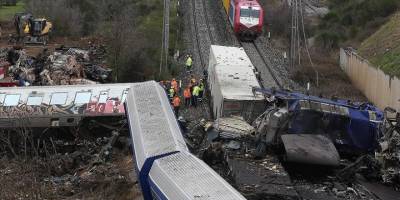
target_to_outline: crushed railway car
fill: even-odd
[[[258,0],[222,0],[223,5],[224,9],[228,16],[230,23],[233,28],[234,32],[240,39],[245,40],[253,40],[259,36],[262,33],[264,17],[264,11]]]
[[[127,114],[131,135],[133,139],[133,147],[138,175],[143,194],[145,200],[155,199],[160,200],[177,200],[214,199],[225,200],[238,199],[246,199],[211,168],[201,160],[190,153],[187,147],[164,90],[158,83],[152,81],[139,84],[132,85],[127,98],[126,106]]]
[[[272,103],[276,105],[266,110],[264,114],[259,117],[257,131],[260,139],[259,148],[261,153],[265,151],[260,149],[269,146],[278,146],[282,143],[285,149],[286,157],[288,161],[325,165],[339,165],[339,153],[353,154],[373,152],[378,146],[378,140],[382,135],[381,128],[384,118],[383,112],[376,107],[368,103],[364,103],[350,102],[346,100],[336,99],[332,100],[293,92],[268,88],[263,89],[259,88],[254,88],[255,91],[261,92],[270,99],[275,99]]]
[[[261,114],[265,109],[265,103],[264,96],[261,94],[253,93],[252,88],[255,87],[260,87],[256,74],[256,70],[243,48],[212,45],[210,49],[208,72],[208,84],[210,91],[212,111],[214,118],[227,117],[234,115],[243,116],[245,119],[250,121]]]
[[[96,84],[94,85],[74,85],[52,86],[12,87],[0,88],[0,128],[8,128],[24,126],[25,127],[50,127],[77,126],[83,117],[96,117],[123,116],[125,112],[123,104],[125,101],[130,85],[131,84]]]

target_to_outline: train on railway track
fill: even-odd
[[[228,16],[230,23],[233,28],[234,33],[242,40],[250,41],[255,39],[261,34],[263,29],[264,11],[258,0],[222,0],[223,5],[224,9]]]

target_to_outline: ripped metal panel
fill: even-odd
[[[325,165],[334,166],[338,166],[340,159],[339,153],[330,139],[322,135],[302,134],[287,134],[281,136],[286,152],[286,157],[287,161],[291,162],[295,162],[309,164]]]

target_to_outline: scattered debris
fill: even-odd
[[[89,132],[85,126],[78,130],[65,128],[49,129],[39,129],[25,130],[25,134],[9,131],[13,134],[12,138],[7,138],[7,130],[2,130],[0,140],[0,182],[10,182],[0,189],[0,199],[63,199],[67,198],[84,199],[89,197],[97,199],[124,199],[127,193],[140,193],[134,171],[132,160],[129,149],[129,143],[121,139],[127,140],[128,133],[126,127],[119,132],[105,129],[100,126],[96,126]],[[28,141],[25,145],[15,141]],[[24,134],[28,136],[25,140],[23,138]],[[31,137],[35,144],[30,143]],[[13,154],[17,155],[15,159]]]
[[[112,81],[112,70],[107,68],[103,60],[97,60],[100,59],[105,59],[105,52],[104,47],[99,47],[91,46],[89,50],[85,50],[76,48],[71,48],[61,47],[51,54],[45,48],[42,53],[35,57],[27,55],[24,49],[20,49],[6,48],[0,49],[0,78],[4,78],[8,76],[13,80],[17,81],[19,86],[42,85],[64,85],[87,84],[96,84],[96,82],[106,83]]]
[[[382,166],[382,171],[381,169],[383,183],[391,185],[396,189],[394,190],[400,191],[400,112],[396,112],[396,110],[392,108],[385,108],[385,121],[386,123],[384,129],[383,136],[380,142],[380,151],[375,154],[375,157],[379,162]]]
[[[249,124],[241,117],[235,116],[231,116],[233,117],[225,118],[220,118],[215,121],[213,127],[219,132],[219,136],[222,138],[227,139],[236,139],[241,137],[250,136],[255,133],[255,129]]]

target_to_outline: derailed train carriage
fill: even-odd
[[[300,93],[283,91],[272,89],[261,89],[256,77],[257,72],[245,52],[241,48],[218,46],[212,45],[210,51],[208,73],[208,83],[210,92],[213,115],[217,119],[234,115],[242,116],[247,121],[252,123],[255,118],[262,119],[256,133],[261,141],[257,151],[258,157],[262,157],[266,150],[267,146],[283,147],[288,161],[337,166],[340,159],[339,152],[346,150],[353,152],[373,152],[376,148],[380,133],[379,128],[383,120],[383,114],[378,108],[369,104],[354,104],[341,99],[337,101],[305,95]]]
[[[228,16],[231,25],[236,35],[238,35],[240,39],[247,40],[253,40],[257,37],[262,33],[264,17],[264,10],[258,1],[259,0],[222,0],[224,9]]]
[[[126,116],[133,142],[133,153],[139,181],[142,188],[144,199],[149,200],[157,199],[168,200],[180,199],[184,200],[201,199],[245,199],[242,195],[205,163],[189,152],[164,90],[159,84],[153,81],[141,83],[100,84],[92,85],[78,85],[35,87],[0,88],[0,128],[35,127],[61,127],[78,126],[81,119],[89,117],[116,117]]]
[[[243,116],[246,120],[250,121],[262,113],[265,108],[265,101],[263,95],[255,95],[252,91],[252,87],[260,87],[256,74],[258,73],[245,52],[242,48],[211,45],[210,51],[208,71],[208,84],[210,91],[212,112],[215,119],[232,115],[238,115]]]
[[[378,142],[382,135],[381,128],[384,118],[383,112],[371,104],[352,102],[346,100],[336,99],[329,99],[311,96],[295,92],[291,92],[282,90],[254,88],[255,91],[260,92],[267,96],[271,100],[270,104],[272,104],[257,121],[257,131],[259,142],[258,152],[265,152],[266,146],[283,146],[284,156],[289,161],[325,165],[331,165],[335,166],[339,165],[339,155],[347,154],[351,154],[355,155],[374,152],[378,147]]]

